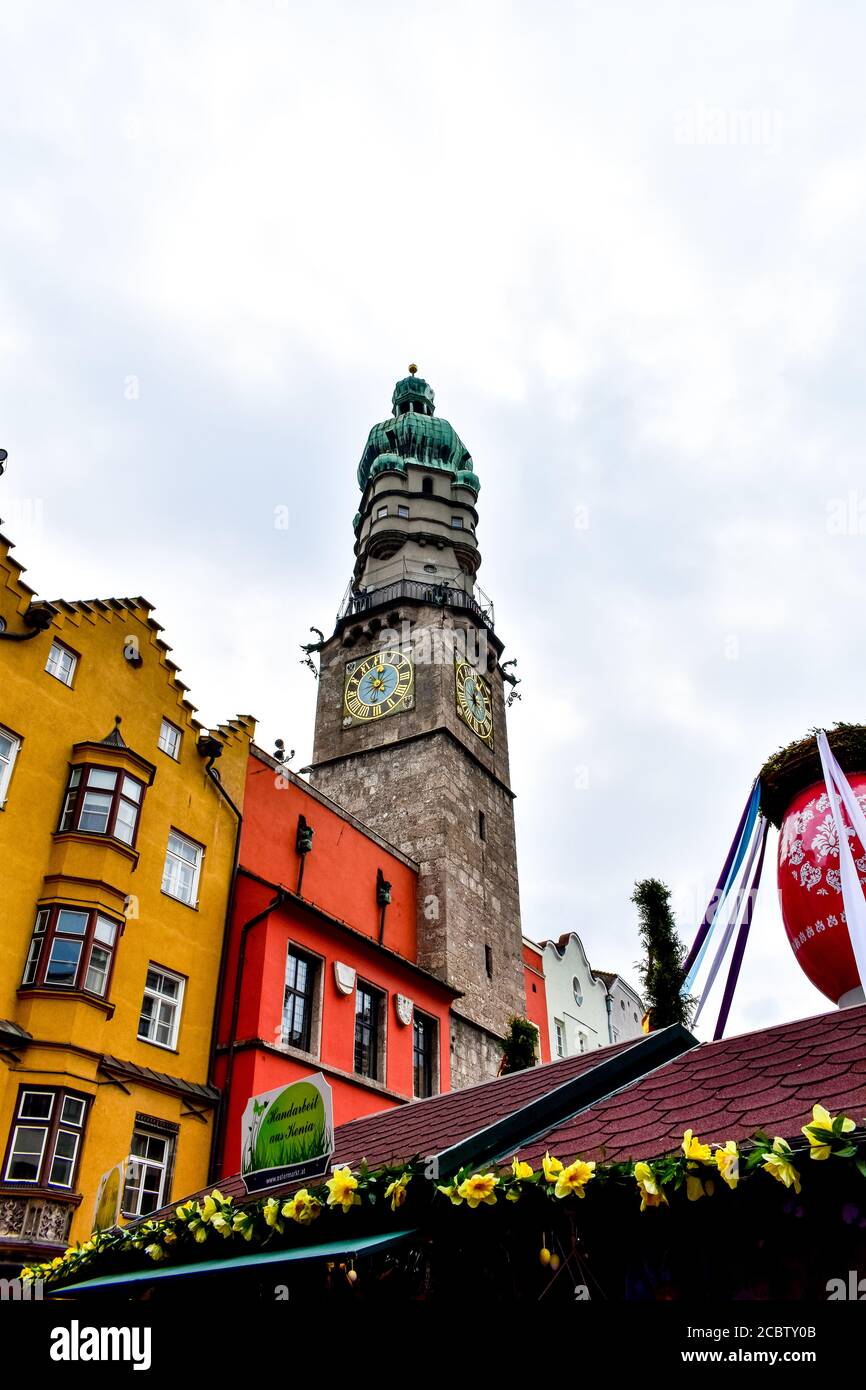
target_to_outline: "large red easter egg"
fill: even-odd
[[[861,986],[849,936],[841,891],[839,847],[833,815],[824,782],[817,782],[798,794],[789,804],[780,829],[778,856],[778,882],[782,915],[788,938],[801,968],[813,984],[834,1003],[855,1001],[842,998]],[[866,886],[866,852],[852,829],[843,808],[842,814],[861,884]],[[847,773],[848,780],[861,806],[866,811],[866,772]]]

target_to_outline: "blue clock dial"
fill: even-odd
[[[366,672],[358,684],[357,691],[359,700],[363,703],[371,706],[381,704],[392,695],[397,686],[399,679],[398,672],[394,666],[383,662],[376,665]]]
[[[395,713],[412,706],[414,699],[414,675],[411,659],[403,651],[386,650],[347,665],[344,692],[344,712],[343,725],[347,728],[358,722],[365,722]]]

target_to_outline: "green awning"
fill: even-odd
[[[383,1250],[417,1233],[414,1229],[390,1234],[369,1236],[353,1242],[337,1241],[311,1246],[267,1251],[213,1260],[201,1261],[183,1265],[153,1265],[152,1268],[94,1278],[48,1290],[49,1296],[59,1297],[100,1292],[140,1283],[149,1284],[162,1279],[218,1274],[285,1264],[344,1258],[357,1258],[375,1251]]]

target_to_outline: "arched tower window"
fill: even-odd
[[[433,495],[433,482],[432,478],[426,477],[422,480],[422,495]]]

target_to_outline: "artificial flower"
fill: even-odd
[[[280,1203],[271,1196],[265,1203],[262,1209],[262,1214],[267,1225],[280,1233],[284,1230],[280,1215]]]
[[[457,1185],[453,1184],[451,1185],[438,1185],[437,1190],[449,1198],[454,1206],[462,1204],[464,1199]]]
[[[350,1169],[344,1166],[336,1169],[326,1185],[329,1191],[327,1202],[329,1206],[341,1206],[344,1213],[348,1212],[353,1205],[360,1205],[361,1201],[360,1195],[356,1190],[358,1186],[358,1181],[352,1174]]]
[[[687,1129],[684,1134],[682,1144],[683,1153],[687,1159],[702,1162],[712,1162],[712,1156],[710,1146],[706,1144],[702,1144],[691,1129]]]
[[[724,1147],[717,1148],[715,1155],[715,1160],[718,1171],[723,1180],[732,1190],[736,1188],[739,1178],[739,1155],[735,1141],[729,1139]]]
[[[320,1201],[309,1193],[306,1188],[302,1188],[283,1204],[282,1215],[303,1226],[309,1225],[319,1216],[323,1206]],[[344,1206],[344,1210],[349,1209]]]
[[[712,1179],[705,1181],[693,1174],[687,1174],[686,1179],[687,1197],[689,1201],[696,1201],[701,1199],[704,1195],[711,1196],[715,1189]]]
[[[556,1182],[558,1174],[562,1171],[563,1165],[558,1159],[550,1156],[548,1151],[542,1161],[542,1165],[545,1178],[547,1182],[552,1183]]]
[[[244,1210],[234,1212],[232,1223],[233,1232],[241,1235],[244,1240],[249,1241],[252,1239],[255,1231],[255,1223],[250,1213]],[[282,1231],[282,1224],[278,1229]]]
[[[816,1104],[813,1108],[813,1124],[802,1127],[802,1132],[808,1139],[810,1147],[810,1157],[814,1160],[824,1160],[830,1157],[832,1150],[831,1141],[834,1136],[833,1127],[836,1121],[823,1106]],[[855,1121],[844,1116],[840,1128],[840,1133],[849,1133],[856,1128]],[[821,1133],[814,1133],[815,1129]]]
[[[585,1186],[595,1175],[595,1169],[596,1165],[594,1161],[587,1162],[579,1159],[562,1169],[557,1178],[554,1192],[556,1197],[560,1199],[572,1194],[581,1198],[585,1197]]]
[[[793,1187],[796,1194],[801,1192],[800,1175],[791,1160],[792,1152],[786,1142],[781,1138],[777,1136],[774,1140],[772,1148],[767,1154],[762,1167],[776,1179],[781,1182],[787,1187]]]
[[[201,1220],[206,1224],[212,1220],[219,1210],[219,1205],[225,1204],[225,1197],[217,1190],[215,1190],[198,1205],[198,1213]]]
[[[638,1186],[641,1199],[641,1206],[639,1210],[643,1211],[649,1207],[656,1207],[662,1204],[667,1204],[667,1199],[648,1162],[639,1162],[634,1166],[633,1174]]]
[[[391,1198],[391,1208],[394,1212],[405,1203],[407,1195],[407,1186],[411,1179],[411,1173],[403,1173],[389,1184],[385,1191],[385,1199]]]
[[[482,1203],[491,1205],[496,1203],[495,1187],[499,1184],[500,1179],[491,1173],[475,1173],[458,1186],[458,1193],[468,1203],[471,1208],[475,1208]]]

